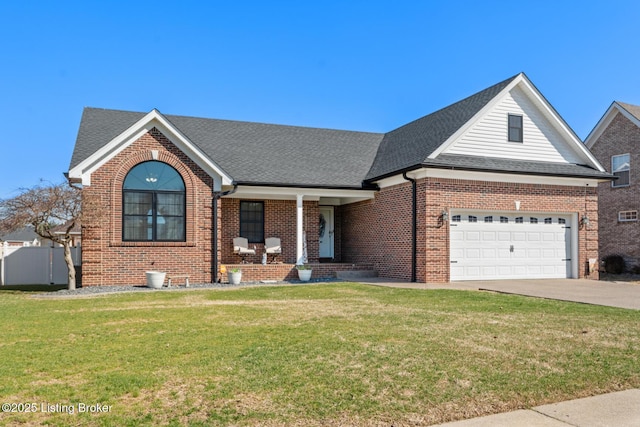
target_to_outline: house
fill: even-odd
[[[33,226],[26,226],[26,227],[4,235],[0,237],[0,242],[4,243],[8,246],[30,247],[31,246],[40,246],[42,240],[35,231]]]
[[[611,182],[604,182],[599,185],[598,193],[599,201],[598,213],[599,217],[599,252],[602,259],[610,255],[623,255],[628,269],[640,264],[640,228],[638,222],[638,212],[640,208],[640,181],[636,172],[640,163],[640,106],[614,101],[588,136],[585,143],[600,163],[618,178]]]
[[[294,264],[306,262],[313,266],[315,277],[333,276],[340,270],[375,269],[381,277],[426,282],[442,282],[479,279],[598,277],[592,267],[598,256],[597,185],[612,179],[530,80],[521,73],[445,108],[386,133],[344,131],[166,115],[156,110],[145,113],[85,108],[67,178],[104,206],[106,217],[97,223],[83,224],[83,285],[141,283],[145,270],[159,270],[174,274],[189,274],[193,283],[219,280],[221,266],[237,265],[241,258],[234,253],[233,237],[244,236],[257,253],[246,258],[251,264],[243,265],[243,280],[292,278]],[[266,237],[280,237],[282,246],[281,264],[260,265]]]

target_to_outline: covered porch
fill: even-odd
[[[376,195],[374,190],[277,188],[258,186],[238,186],[236,190],[219,199],[218,214],[217,280],[227,281],[225,269],[238,268],[243,270],[242,281],[285,280],[297,280],[296,265],[309,265],[313,270],[313,278],[337,278],[337,272],[355,270],[373,270],[374,266],[369,264],[357,265],[350,263],[343,263],[341,227],[343,205],[371,199]],[[279,238],[282,252],[273,261],[272,256],[268,256],[267,265],[262,265],[265,252],[265,240],[269,238]],[[248,238],[248,247],[252,253],[243,257],[234,252],[233,240],[236,236]]]

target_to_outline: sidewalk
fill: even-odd
[[[624,391],[616,392],[603,395],[535,407],[529,410],[521,410],[438,425],[442,427],[511,427],[515,426],[538,427],[565,427],[569,426],[580,427],[640,427],[640,389],[632,389]]]

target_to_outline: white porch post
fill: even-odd
[[[303,195],[299,194],[296,195],[297,201],[297,227],[296,238],[297,236],[296,245],[296,264],[300,265],[304,264],[304,260],[303,223]]]

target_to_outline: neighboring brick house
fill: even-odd
[[[597,184],[611,178],[526,76],[521,73],[441,110],[385,134],[309,128],[164,115],[153,109],[148,114],[88,108],[84,112],[68,175],[70,182],[82,185],[87,196],[100,198],[106,217],[98,224],[83,224],[83,285],[141,283],[147,269],[190,274],[192,283],[219,280],[221,266],[240,262],[231,242],[235,236],[247,237],[257,253],[244,268],[243,280],[291,278],[295,263],[312,263],[315,277],[330,276],[340,269],[375,268],[381,277],[428,282],[480,279],[598,277],[587,265],[598,258]],[[260,265],[265,237],[279,237],[282,242],[281,264]]]
[[[599,206],[599,248],[601,259],[611,255],[623,255],[628,269],[640,265],[640,224],[637,219],[640,208],[640,181],[638,172],[640,163],[640,107],[614,101],[586,139],[585,144],[604,167],[618,178],[614,181],[601,183],[598,188]]]

